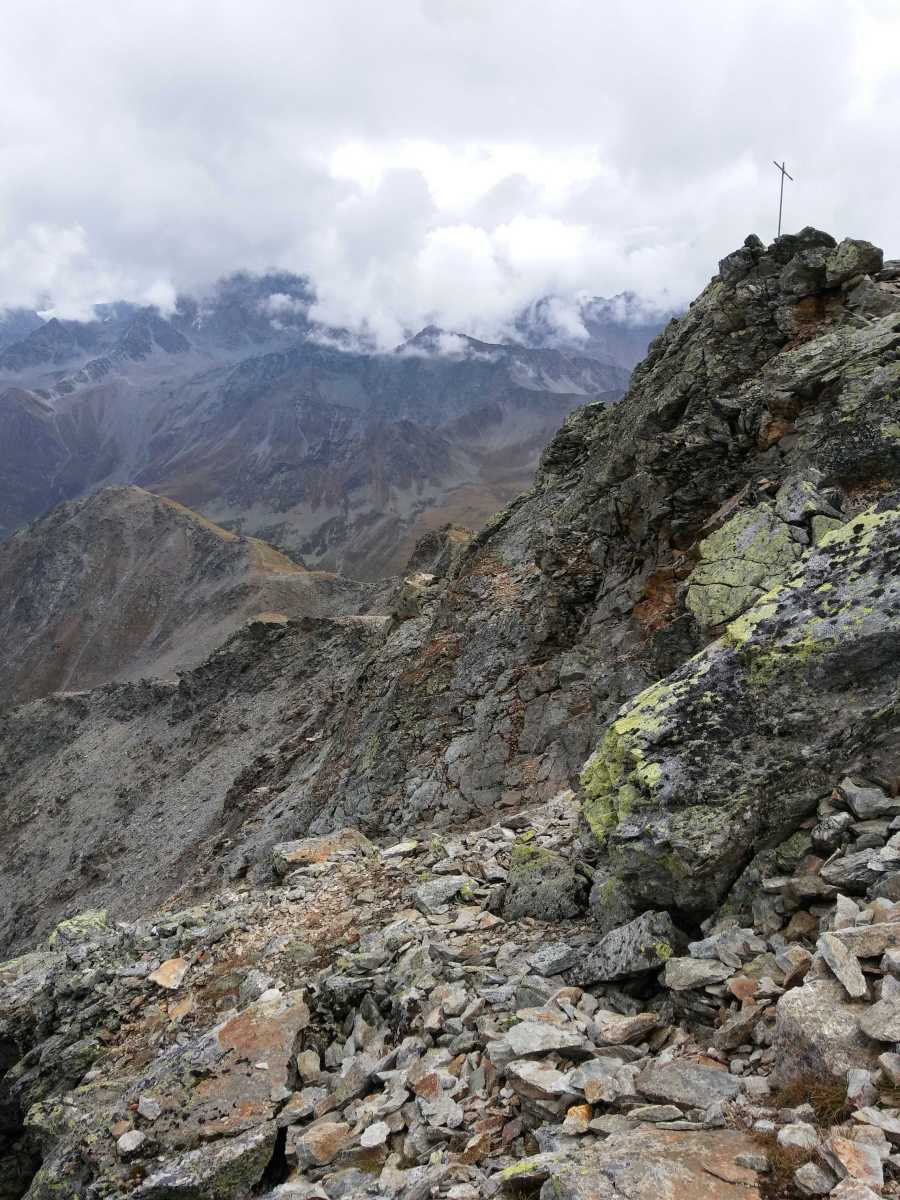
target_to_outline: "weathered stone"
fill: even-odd
[[[588,1133],[593,1110],[589,1104],[571,1106],[567,1111],[562,1126],[562,1134],[578,1136]]]
[[[877,924],[849,927],[835,931],[833,936],[843,944],[849,952],[859,958],[869,958],[880,957],[887,949],[900,948],[900,922],[882,922]]]
[[[874,1068],[880,1047],[865,1035],[860,1026],[862,1016],[870,1007],[864,1003],[849,1001],[843,988],[836,980],[823,978],[813,980],[807,979],[803,986],[789,990],[778,1000],[773,1048],[775,1052],[775,1067],[779,1079],[785,1082],[804,1075],[825,1076],[834,1075],[843,1076],[851,1067]]]
[[[577,983],[582,986],[619,979],[655,970],[666,963],[684,941],[667,912],[647,912],[625,925],[608,933],[574,968],[572,974]]]
[[[835,934],[826,932],[819,937],[817,947],[822,956],[851,999],[858,999],[867,996],[867,985],[856,957]]]
[[[693,988],[699,988],[722,982],[733,974],[733,968],[721,962],[713,960],[688,957],[672,957],[666,963],[663,975],[664,985],[671,990],[680,991]]]
[[[552,1099],[569,1093],[571,1089],[567,1075],[548,1064],[527,1059],[510,1062],[506,1067],[507,1078],[514,1090],[527,1097],[540,1100]]]
[[[871,1038],[881,1042],[900,1042],[900,999],[882,999],[868,1008],[860,1015],[859,1024],[862,1031]]]
[[[812,1161],[804,1164],[794,1172],[794,1182],[802,1195],[811,1196],[828,1195],[837,1182],[837,1178],[834,1173],[823,1166]]]
[[[586,1062],[569,1073],[568,1084],[572,1089],[582,1091],[589,1102],[594,1103],[598,1102],[611,1103],[621,1097],[634,1094],[633,1081],[633,1068],[623,1071],[621,1061],[603,1058]]]
[[[539,948],[529,959],[530,964],[537,974],[548,977],[554,976],[568,969],[577,962],[580,952],[563,942],[553,942]]]
[[[805,978],[812,960],[812,956],[806,948],[798,945],[792,944],[787,946],[776,955],[776,962],[779,968],[784,972],[783,983],[785,990],[795,986]]]
[[[540,1191],[540,1200],[614,1200],[626,1196],[654,1198],[665,1196],[667,1200],[760,1200],[755,1171],[736,1162],[739,1154],[753,1151],[755,1143],[745,1134],[730,1130],[705,1130],[701,1132],[667,1131],[651,1125],[643,1125],[638,1129],[615,1136],[607,1143],[589,1147],[579,1145],[578,1152],[562,1152],[546,1164],[550,1175]]]
[[[117,1140],[117,1152],[122,1159],[127,1160],[139,1154],[147,1139],[145,1134],[138,1130],[131,1130],[122,1134]]]
[[[850,1178],[842,1180],[829,1194],[837,1200],[879,1200],[879,1194],[857,1180]]]
[[[190,967],[190,962],[182,958],[173,958],[162,963],[159,968],[149,974],[149,981],[166,990],[177,990],[183,981]]]
[[[858,275],[865,274],[875,274],[883,268],[883,252],[877,247],[866,241],[848,238],[843,240],[827,257],[825,267],[825,281],[827,286],[831,287],[841,284]]]
[[[137,1104],[137,1110],[139,1115],[146,1120],[150,1122],[154,1121],[162,1114],[162,1107],[160,1103],[152,1097],[144,1095],[140,1097]]]
[[[882,789],[860,783],[846,776],[839,785],[839,791],[858,820],[866,820],[878,817],[892,817],[900,813],[900,800],[887,795]]]
[[[639,1093],[651,1100],[700,1108],[706,1108],[717,1101],[730,1100],[740,1093],[743,1086],[740,1080],[724,1071],[680,1060],[665,1064],[652,1063],[639,1074],[636,1080],[636,1087]]]
[[[151,1173],[132,1193],[134,1200],[226,1200],[248,1196],[253,1186],[259,1182],[272,1155],[276,1134],[274,1124],[264,1124],[244,1134],[231,1138],[227,1138],[184,1154]]]
[[[384,1144],[388,1139],[390,1132],[390,1128],[386,1122],[382,1121],[377,1121],[365,1129],[360,1138],[360,1145],[364,1148],[373,1148]]]
[[[537,846],[532,842],[519,841],[514,847],[502,907],[503,916],[509,920],[530,916],[543,920],[555,921],[573,917],[584,911],[588,894],[588,882],[575,869],[572,863],[554,851]]]
[[[884,1181],[882,1163],[877,1150],[868,1145],[833,1134],[823,1143],[822,1154],[826,1161],[836,1172],[840,1178],[848,1178],[881,1191]]]
[[[777,1141],[780,1146],[803,1150],[815,1150],[819,1143],[819,1135],[815,1127],[807,1123],[801,1122],[792,1122],[782,1126],[777,1135]]]
[[[739,968],[744,960],[766,951],[767,947],[765,939],[759,936],[753,929],[733,927],[721,931],[699,941],[689,943],[688,952],[692,957],[700,959],[716,959],[735,969]]]
[[[900,1120],[894,1112],[888,1112],[883,1109],[869,1106],[858,1108],[853,1114],[853,1120],[864,1126],[869,1126],[881,1130],[892,1144],[900,1146]]]
[[[596,1041],[602,1045],[619,1045],[641,1041],[661,1024],[659,1016],[655,1013],[638,1013],[631,1016],[625,1016],[600,1010],[595,1015],[593,1028]]]
[[[847,1077],[847,1100],[855,1109],[862,1109],[874,1103],[877,1098],[877,1089],[873,1081],[873,1072],[860,1068],[848,1070]]]
[[[506,1034],[506,1040],[514,1056],[520,1058],[537,1054],[545,1054],[557,1051],[563,1053],[573,1050],[586,1053],[586,1039],[576,1030],[534,1021],[523,1021],[510,1028]]]
[[[361,854],[372,855],[376,854],[376,848],[362,833],[352,828],[346,828],[331,834],[276,844],[272,850],[272,861],[274,869],[279,876],[284,876],[299,867],[326,862],[335,855]]]
[[[345,1122],[327,1120],[304,1129],[289,1128],[286,1152],[289,1160],[294,1160],[300,1168],[328,1165],[350,1142],[350,1126]]]
[[[719,1050],[730,1051],[751,1040],[754,1028],[761,1015],[761,1009],[753,1003],[747,1003],[735,1014],[728,1019],[716,1033],[714,1037],[714,1044]]]
[[[879,1200],[879,1195],[869,1187],[854,1179],[848,1179],[840,1181],[830,1194],[835,1200]]]
[[[471,881],[467,875],[450,875],[437,877],[426,881],[416,888],[414,896],[416,906],[423,912],[430,913],[440,909],[454,899],[466,885],[470,885]]]

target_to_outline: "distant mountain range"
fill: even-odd
[[[515,342],[489,343],[429,326],[387,354],[363,346],[346,331],[326,328],[310,319],[314,290],[303,277],[233,275],[203,299],[182,297],[170,315],[124,303],[97,305],[93,321],[50,320],[22,309],[0,314],[0,539],[59,503],[107,486],[131,484],[179,500],[230,531],[264,538],[302,564],[372,580],[399,569],[421,533],[449,522],[476,527],[529,484],[543,447],[569,411],[591,399],[609,403],[624,394],[630,370],[662,323],[644,316],[635,297],[584,301],[578,309],[579,327],[560,321],[553,298],[537,302],[514,323]]]

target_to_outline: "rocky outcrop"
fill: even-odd
[[[896,712],[900,694],[895,667],[900,643],[900,511],[897,498],[887,498],[827,534],[778,585],[727,627],[724,636],[661,683],[645,691],[620,711],[582,774],[585,816],[603,851],[603,860],[640,903],[677,909],[695,918],[711,912],[755,854],[786,838],[830,789],[830,781],[860,754],[875,773],[891,772],[899,728]]]
[[[717,637],[723,622],[793,570],[831,551],[816,544],[887,494],[898,475],[895,396],[900,299],[893,269],[827,284],[822,263],[853,260],[855,242],[839,248],[827,234],[808,229],[764,248],[755,238],[731,257],[687,314],[667,327],[636,372],[630,394],[613,408],[593,404],[573,412],[545,453],[534,485],[471,539],[453,528],[427,536],[406,581],[356,625],[330,624],[325,657],[298,660],[299,701],[292,709],[287,681],[268,676],[253,704],[237,712],[219,688],[223,663],[242,661],[246,679],[267,674],[269,638],[260,637],[182,680],[178,696],[148,688],[141,697],[141,721],[125,724],[111,714],[134,707],[131,693],[72,704],[11,719],[1,732],[8,811],[17,815],[7,835],[34,854],[61,794],[92,795],[96,812],[111,813],[117,792],[140,785],[146,808],[168,827],[182,828],[185,805],[230,829],[212,856],[223,872],[265,878],[267,845],[355,823],[368,834],[486,818],[573,785],[622,704],[664,678]],[[608,927],[641,913],[607,869],[594,880],[592,909],[609,913]],[[722,888],[700,878],[680,903],[700,915]],[[142,894],[157,895],[159,860],[137,867]],[[734,845],[723,878],[751,868],[747,846]],[[33,879],[13,883],[12,902],[33,904]],[[105,862],[111,837],[99,820],[94,858]],[[753,827],[752,848],[763,838],[768,815]],[[24,722],[30,755],[17,752]],[[84,901],[108,904],[91,886]],[[819,266],[800,284],[812,254]],[[307,688],[307,661],[319,683]],[[183,843],[195,847],[193,821]]]
[[[660,336],[621,405],[575,412],[546,452],[535,485],[471,540],[451,525],[422,542],[406,579],[377,597],[377,613],[253,622],[181,678],[56,696],[4,712],[0,729],[11,913],[5,932],[25,953],[0,967],[0,1156],[14,1197],[167,1200],[321,1197],[467,1200],[524,1190],[551,1196],[829,1195],[869,1199],[900,1181],[900,809],[896,769],[900,516],[896,392],[900,380],[898,275],[873,246],[808,229],[765,248],[754,237],[728,258],[692,310]]]

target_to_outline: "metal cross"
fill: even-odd
[[[778,232],[777,237],[781,236],[783,198],[784,179],[786,175],[793,182],[793,178],[786,170],[784,161],[780,164],[773,160],[774,165],[778,168],[781,173],[779,206],[778,227]]]

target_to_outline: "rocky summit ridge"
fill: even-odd
[[[361,613],[248,624],[175,682],[138,681],[36,700],[0,714],[0,776],[4,798],[5,942],[20,955],[0,966],[0,1196],[206,1200],[527,1195],[568,1200],[728,1200],[826,1195],[855,1200],[900,1193],[900,772],[897,768],[900,512],[900,268],[869,243],[806,229],[765,246],[754,236],[726,259],[697,301],[656,339],[620,404],[577,409],[545,451],[533,486],[473,537],[448,527],[421,540],[404,578]]]

